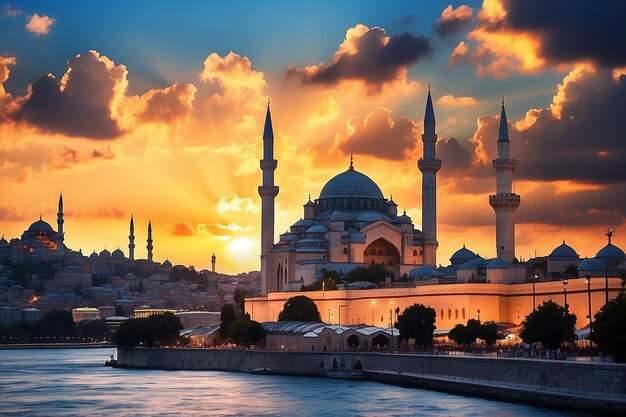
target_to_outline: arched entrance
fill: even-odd
[[[373,338],[372,341],[372,347],[386,347],[390,345],[390,341],[389,338],[381,334],[379,334],[379,335]]]
[[[332,368],[333,371],[337,371],[338,369],[338,364],[336,359],[337,358],[333,359]]]
[[[355,349],[359,347],[360,343],[359,339],[356,335],[352,335],[348,337],[347,342],[348,348],[350,348]]]
[[[357,360],[353,367],[353,370],[362,371],[363,367],[362,368],[362,364],[360,360]]]
[[[401,260],[399,251],[395,246],[385,239],[379,238],[368,245],[364,252],[364,262],[369,264],[372,263],[387,265],[398,265]]]

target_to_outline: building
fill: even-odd
[[[72,309],[72,318],[75,323],[79,323],[83,321],[93,321],[101,319],[100,312],[98,308],[81,307],[79,308]]]
[[[387,199],[376,183],[355,168],[352,155],[347,170],[330,179],[323,187],[318,198],[305,201],[303,216],[274,242],[274,202],[279,190],[274,183],[274,172],[279,164],[273,153],[274,139],[269,104],[267,110],[263,136],[263,158],[260,163],[264,180],[258,190],[261,197],[261,256],[262,296],[245,300],[246,311],[256,321],[273,321],[287,299],[298,294],[303,284],[309,284],[321,279],[325,271],[336,271],[342,276],[357,267],[373,264],[384,265],[388,273],[388,282],[378,289],[353,289],[349,287],[336,291],[303,293],[314,299],[323,317],[328,310],[328,324],[389,326],[390,322],[388,311],[418,303],[433,307],[437,312],[437,328],[448,329],[471,318],[519,324],[536,305],[551,299],[563,305],[566,291],[570,308],[579,317],[578,326],[585,327],[589,296],[592,301],[592,312],[598,311],[607,299],[621,291],[621,281],[615,277],[618,270],[625,267],[626,256],[622,250],[611,243],[613,228],[607,230],[608,244],[597,253],[595,258],[582,260],[574,249],[563,242],[548,255],[522,262],[515,255],[515,212],[521,203],[521,197],[514,192],[514,173],[518,161],[512,158],[504,100],[502,104],[497,142],[498,156],[493,161],[496,177],[496,190],[488,202],[495,212],[495,258],[484,258],[464,246],[452,255],[449,267],[436,266],[438,241],[436,225],[437,190],[436,175],[443,162],[436,155],[436,122],[429,88],[424,119],[423,158],[417,162],[422,175],[422,230],[417,229],[407,214],[398,215],[397,205],[391,197]]]
[[[179,311],[174,314],[180,319],[183,328],[188,328],[204,326],[205,327],[211,326],[220,323],[221,319],[221,312],[199,311]]]
[[[43,317],[41,310],[31,307],[26,307],[21,310],[21,318],[22,322],[31,326],[37,324]]]

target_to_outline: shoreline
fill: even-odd
[[[35,343],[4,345],[0,345],[0,349],[50,349],[73,348],[77,348],[81,349],[90,348],[115,348],[116,346],[109,342],[104,343]]]
[[[324,377],[332,377],[337,374],[360,372],[363,380],[510,402],[518,402],[554,408],[608,415],[626,415],[626,364],[512,358],[466,357],[360,352],[304,352],[171,348],[156,349],[140,348],[118,348],[116,362],[111,366],[123,368],[244,372],[253,373],[258,370],[269,369],[272,374]]]

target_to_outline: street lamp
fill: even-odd
[[[609,259],[608,255],[605,259],[605,294],[606,298],[605,300],[605,304],[609,302],[608,281],[608,263]],[[615,231],[615,228],[611,226],[607,230],[606,236],[607,236],[609,245],[611,244],[611,240],[612,236]]]
[[[564,305],[566,312],[568,311],[567,296],[567,290],[568,280],[566,277],[562,279],[564,296]]]
[[[391,341],[390,345],[392,350],[393,350],[393,301],[391,301],[390,303],[389,301],[390,307],[390,325],[391,337]]]
[[[322,281],[322,296],[324,297],[322,297],[324,300],[325,296],[325,281]]]
[[[372,301],[372,326],[375,326],[374,309],[375,305],[375,301]]]
[[[537,275],[533,275],[532,278],[532,290],[533,310],[533,312],[536,308],[535,295],[536,297],[535,288],[535,282],[538,277]]]
[[[590,285],[591,279],[590,281],[590,276],[588,273],[586,276],[586,281],[588,292],[588,307],[589,327],[589,336],[590,348],[592,348],[591,339],[592,324],[591,307],[591,300]],[[593,355],[591,355],[592,359],[593,361]]]

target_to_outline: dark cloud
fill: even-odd
[[[115,138],[123,132],[114,118],[113,109],[115,98],[124,94],[126,86],[126,70],[124,66],[115,66],[113,62],[93,50],[87,53],[79,55],[68,61],[68,70],[60,83],[52,74],[42,75],[31,87],[30,96],[14,116],[19,120],[25,120],[44,131],[65,134],[71,136],[99,139]]]
[[[626,3],[622,0],[608,0],[592,3],[581,1],[559,0],[503,0],[506,11],[505,24],[516,30],[534,32],[541,38],[541,52],[544,57],[555,63],[592,60],[601,67],[613,67],[626,65],[626,55],[623,48],[626,43],[626,26],[623,21],[626,14]]]
[[[470,169],[472,165],[472,155],[469,151],[459,144],[456,138],[451,138],[447,140],[442,140],[437,143],[437,150],[439,159],[441,159],[446,162],[442,167],[443,170],[451,172],[462,171],[466,171]]]
[[[415,36],[406,32],[391,36],[387,35],[383,29],[377,27],[370,29],[358,24],[355,28],[349,30],[346,39],[329,64],[322,63],[316,66],[301,68],[290,66],[287,70],[288,75],[298,77],[306,84],[335,84],[343,80],[360,80],[380,88],[384,83],[396,80],[400,76],[399,72],[431,52],[430,39],[420,36]]]
[[[5,15],[11,18],[15,18],[20,15],[22,11],[19,7],[9,4],[8,4],[3,7],[3,11]]]
[[[412,149],[416,146],[416,125],[412,120],[401,117],[394,120],[391,117],[391,110],[384,108],[378,108],[368,115],[366,119],[355,117],[348,122],[354,130],[338,147],[345,153],[353,153],[364,154],[392,160],[401,160],[405,158],[405,152]]]
[[[196,233],[194,228],[190,223],[186,222],[177,222],[172,229],[171,233],[173,236],[184,237],[194,236]]]
[[[461,5],[455,9],[450,5],[448,5],[436,23],[435,28],[438,35],[444,37],[452,35],[468,29],[471,23],[473,13],[473,9],[466,5]]]

